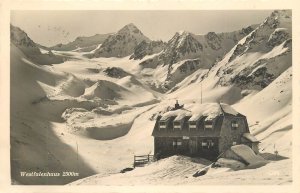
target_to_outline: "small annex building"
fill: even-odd
[[[259,141],[252,135],[250,133],[246,116],[243,115],[234,110],[231,106],[223,103],[216,103],[194,104],[189,107],[184,108],[183,105],[179,105],[176,101],[175,107],[171,110],[157,117],[156,123],[153,130],[152,135],[154,138],[154,153],[158,158],[162,158],[178,154],[182,155],[202,157],[209,159],[214,159],[234,145],[243,144],[247,145],[256,153],[258,153],[258,145]]]

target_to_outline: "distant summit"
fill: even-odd
[[[92,57],[124,57],[129,55],[133,53],[136,46],[143,41],[148,42],[150,42],[150,39],[143,34],[134,24],[130,23],[122,28],[116,33],[112,35],[109,36],[103,43],[100,48],[96,50]]]
[[[139,34],[143,35],[141,31],[132,23],[131,23],[129,24],[128,24],[119,30],[118,33],[122,34],[123,33],[128,33]]]
[[[53,50],[62,51],[70,51],[78,49],[85,49],[86,51],[90,51],[94,49],[100,44],[102,44],[105,40],[110,34],[98,34],[91,36],[86,36],[88,37],[82,36],[78,37],[73,41],[69,43],[65,44],[58,44],[54,46],[49,48],[49,49]]]

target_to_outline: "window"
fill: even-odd
[[[196,129],[197,128],[196,121],[190,121],[189,124],[189,129]]]
[[[204,128],[207,129],[213,129],[213,121],[205,121]]]
[[[172,144],[173,144],[173,148],[178,148],[176,147],[182,146],[182,140],[178,139],[174,140]]]
[[[237,142],[235,141],[234,140],[233,145],[237,145]]]
[[[231,125],[232,130],[237,130],[238,126],[238,125],[237,121],[233,121],[232,120]]]
[[[214,144],[213,140],[203,140],[201,144],[202,146],[202,148],[207,149],[213,148],[215,144]]]
[[[166,122],[164,121],[160,121],[159,124],[159,128],[161,129],[165,129],[166,127]]]
[[[180,122],[176,121],[174,121],[174,129],[181,129],[181,125]]]

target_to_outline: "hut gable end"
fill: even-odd
[[[243,133],[247,132],[247,126],[245,121],[245,117],[239,116],[224,116],[224,118],[221,130],[221,136],[219,146],[219,148],[224,150],[227,149],[233,145],[241,144],[242,142],[241,140]]]

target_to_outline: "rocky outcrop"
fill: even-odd
[[[165,45],[166,44],[162,41],[153,41],[149,42],[143,41],[137,45],[134,50],[134,52],[131,56],[130,59],[135,59],[135,60],[144,58],[146,55],[150,55],[155,54],[160,52],[164,49]]]
[[[214,32],[209,32],[209,33],[205,35],[206,40],[211,49],[216,50],[221,49],[221,41],[217,34]]]
[[[110,67],[106,68],[103,72],[108,76],[114,78],[122,78],[129,75],[129,74],[122,69],[121,68],[113,67]]]
[[[19,28],[12,25],[10,25],[10,33],[11,43],[12,43],[23,51],[27,56],[30,54],[35,54],[33,55],[41,54],[41,53],[38,47],[35,42],[32,41],[24,31]]]
[[[29,58],[36,63],[42,65],[47,65],[61,63],[64,61],[64,58],[59,56],[54,55],[50,50],[47,54],[42,54],[40,50],[39,45],[34,42],[24,31],[19,28],[12,25],[10,25],[10,40],[12,44],[13,44],[21,50],[25,55],[25,56]]]

